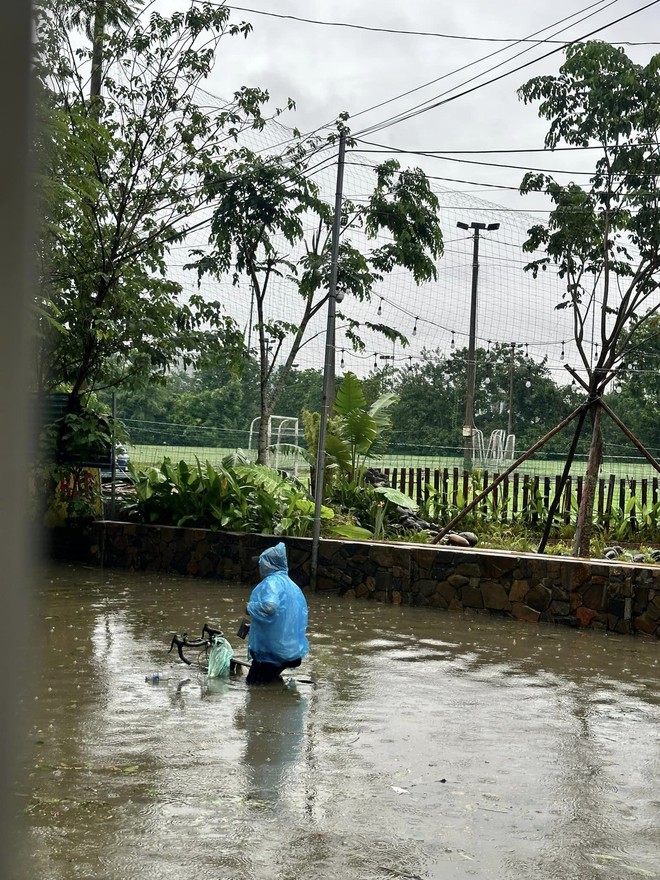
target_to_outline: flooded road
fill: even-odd
[[[310,654],[284,685],[248,689],[242,679],[211,681],[167,652],[173,631],[197,634],[205,621],[221,624],[241,660],[246,646],[235,635],[250,589],[201,580],[63,566],[47,569],[38,586],[38,630],[43,648],[31,706],[26,774],[20,785],[22,876],[50,880],[206,877],[216,880],[391,880],[402,878],[461,880],[616,880],[660,876],[660,702],[659,643],[595,632],[533,627],[513,621],[310,596]],[[144,681],[154,669],[168,677],[156,685]]]

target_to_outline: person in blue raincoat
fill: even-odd
[[[252,592],[247,607],[247,612],[250,617],[248,652],[251,659],[251,666],[246,680],[247,684],[263,684],[276,680],[284,669],[299,666],[309,649],[306,633],[308,614],[306,599],[302,591],[289,576],[285,545],[280,542],[275,546],[267,549],[258,558],[259,569],[262,579]]]

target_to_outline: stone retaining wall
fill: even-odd
[[[452,611],[471,610],[511,617],[532,623],[543,622],[605,629],[626,634],[639,633],[660,638],[660,566],[584,560],[468,548],[464,549],[424,545],[353,542],[325,539],[320,542],[317,587],[321,591],[335,591],[344,597],[439,608]],[[105,521],[94,523],[84,531],[52,530],[51,551],[54,557],[118,568],[167,572],[254,584],[259,573],[252,558],[279,539],[269,536],[132,524]],[[311,539],[285,538],[292,578],[303,587],[310,585]]]

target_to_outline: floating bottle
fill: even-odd
[[[160,672],[154,671],[145,676],[145,681],[153,684],[157,684],[163,681],[167,680],[167,676]]]

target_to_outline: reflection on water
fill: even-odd
[[[598,880],[658,876],[658,794],[660,698],[657,679],[659,644],[595,632],[532,627],[512,621],[310,596],[310,656],[282,684],[248,689],[242,678],[208,681],[195,665],[186,667],[167,651],[172,631],[196,633],[206,620],[222,625],[242,660],[246,645],[233,635],[250,589],[196,580],[58,566],[44,575],[40,599],[41,674],[35,682],[30,739],[34,746],[18,796],[25,820],[20,876],[59,880],[78,878],[176,877],[198,871],[217,880],[305,880],[309,878],[496,878],[522,880]],[[144,680],[153,669],[168,677],[157,685]]]
[[[234,720],[236,729],[245,742],[242,758],[245,780],[246,796],[253,802],[263,802],[277,806],[280,796],[291,791],[295,784],[295,772],[300,763],[305,729],[305,718],[308,700],[292,686],[254,687],[247,690],[244,704],[236,712]]]

